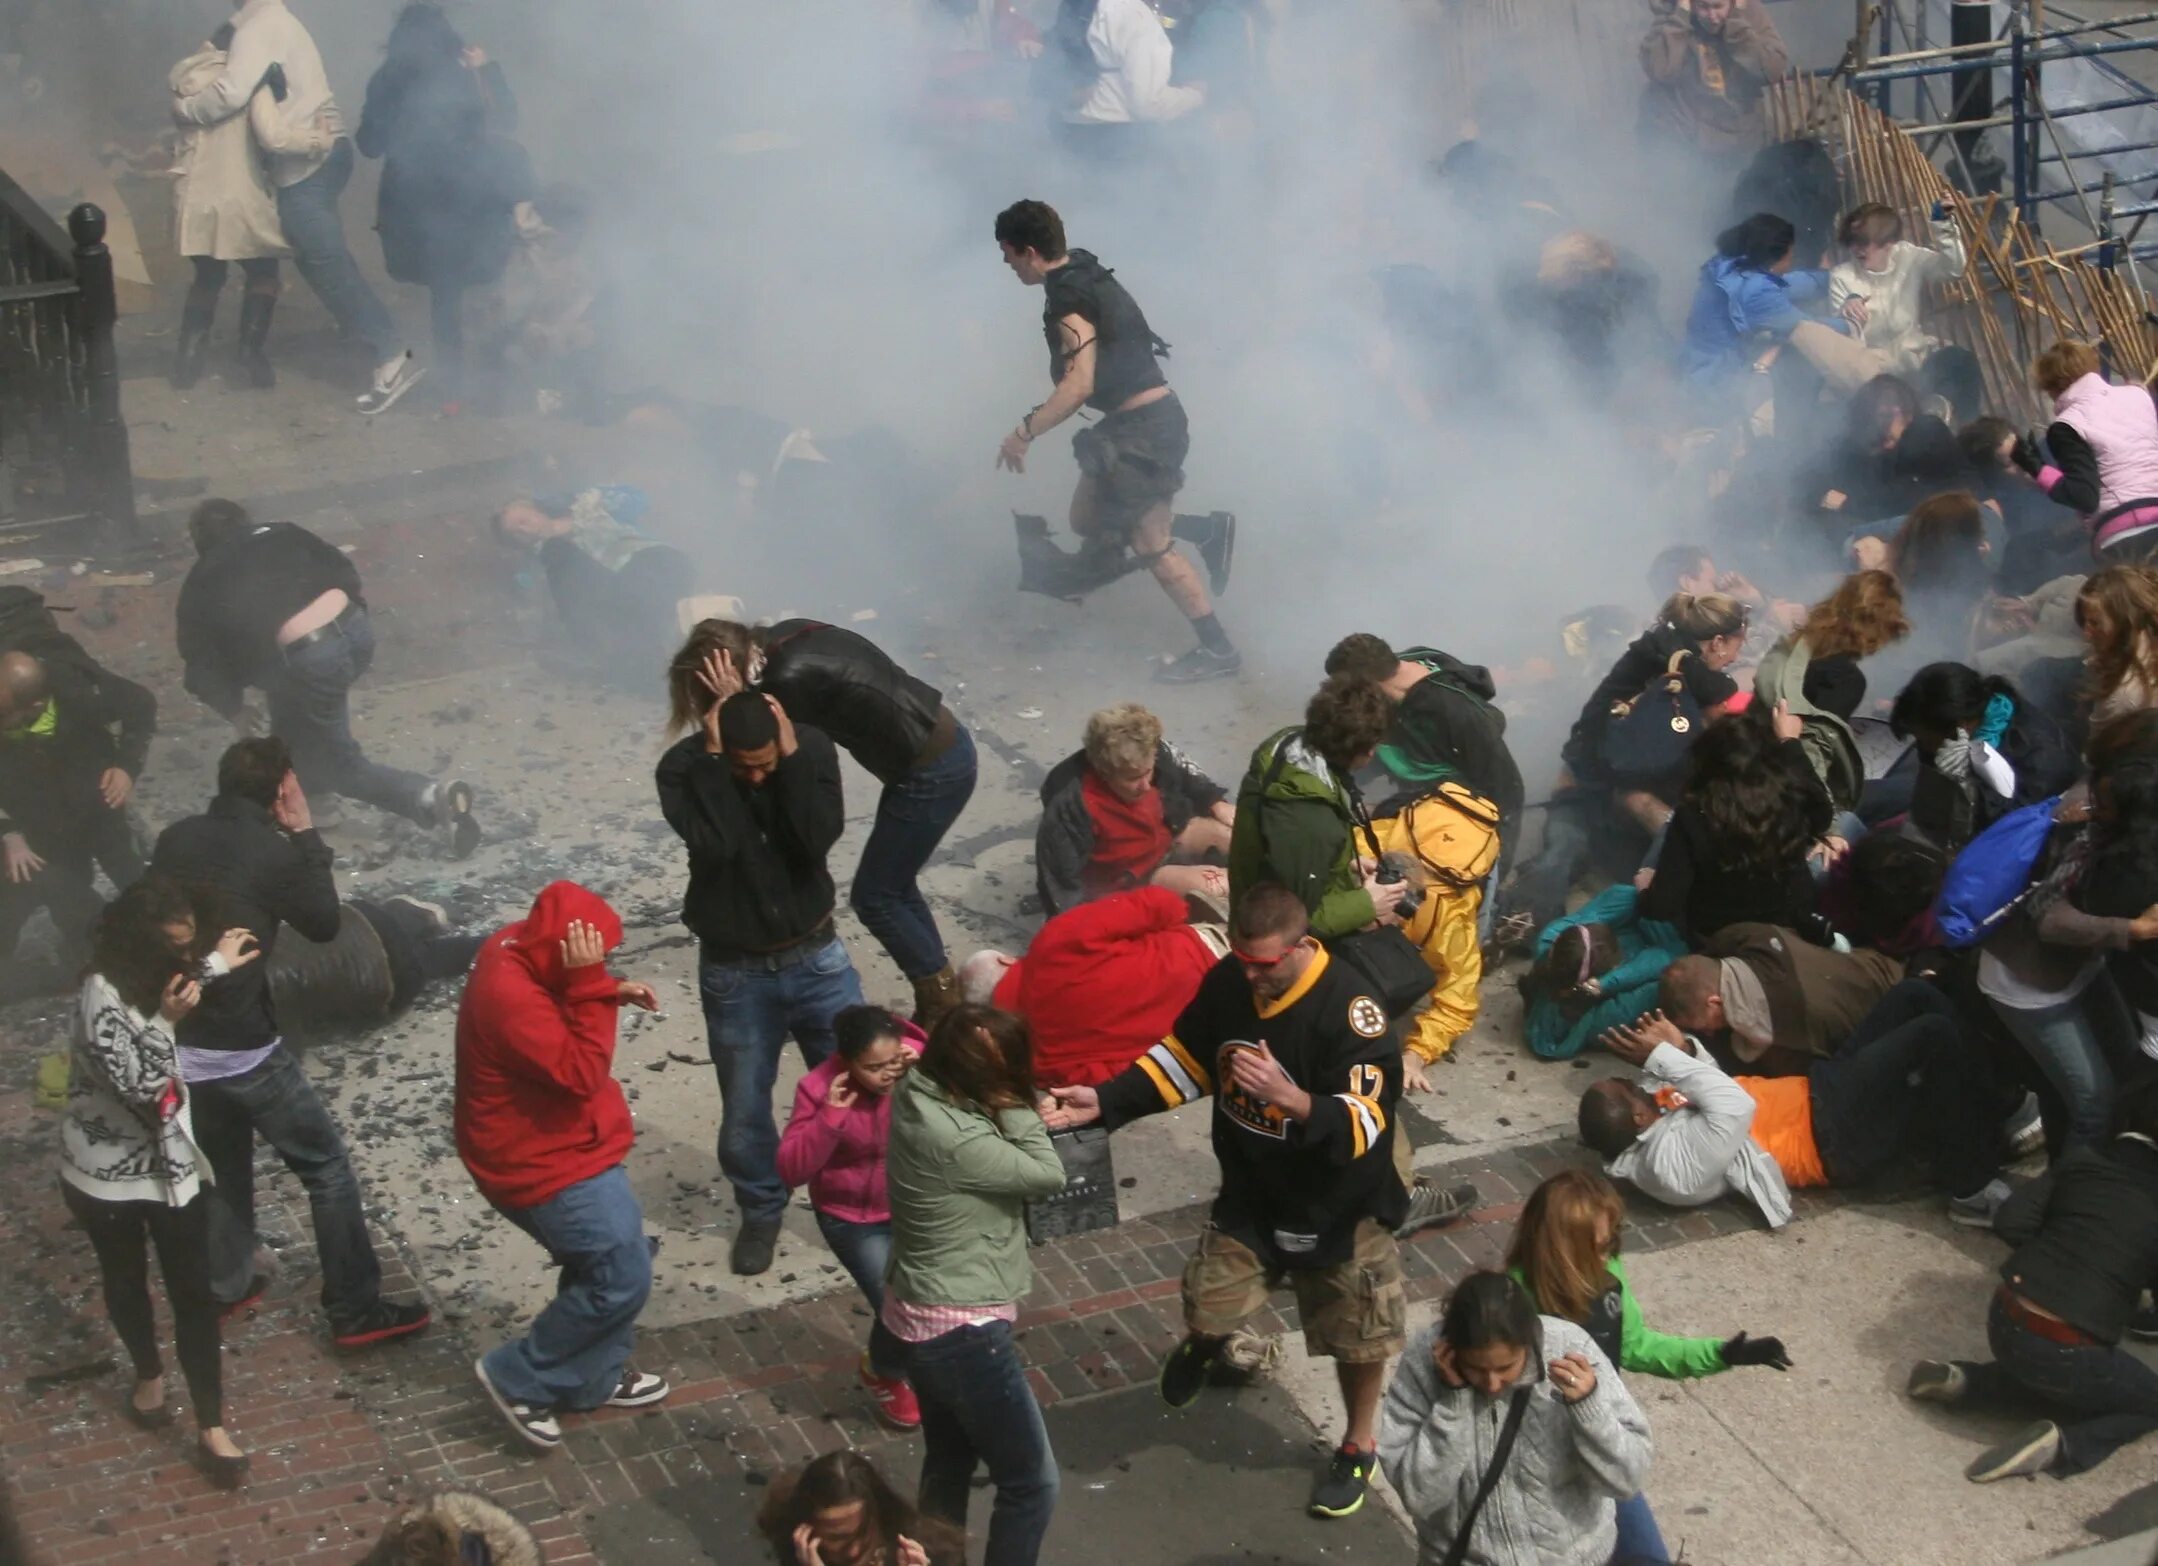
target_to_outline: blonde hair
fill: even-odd
[[[1542,1182],[1527,1199],[1506,1256],[1508,1268],[1519,1271],[1525,1288],[1540,1312],[1577,1323],[1585,1322],[1611,1282],[1607,1262],[1598,1244],[1599,1221],[1608,1219],[1615,1247],[1625,1207],[1614,1185],[1602,1175],[1585,1169],[1568,1169]]]
[[[2049,396],[2057,397],[2078,380],[2100,369],[2100,356],[2094,345],[2074,340],[2063,340],[2053,344],[2039,354],[2032,367],[2032,378],[2036,385]]]
[[[715,699],[700,677],[705,662],[714,652],[727,651],[737,673],[747,678],[754,637],[750,629],[732,621],[710,618],[698,621],[670,661],[667,670],[669,709],[667,732],[670,737],[699,725]]]
[[[1672,595],[1662,607],[1659,617],[1693,641],[1703,642],[1725,635],[1744,635],[1750,617],[1748,608],[1732,597],[1717,593],[1698,595],[1681,592]]]
[[[1086,725],[1083,746],[1088,761],[1099,774],[1124,774],[1138,772],[1154,764],[1163,731],[1160,719],[1140,704],[1125,702],[1092,713]]]

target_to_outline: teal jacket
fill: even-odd
[[[1673,1379],[1690,1379],[1716,1374],[1729,1368],[1723,1357],[1721,1338],[1668,1335],[1648,1329],[1628,1284],[1623,1260],[1614,1256],[1607,1268],[1618,1286],[1622,1315],[1620,1369]],[[1509,1274],[1526,1289],[1526,1281],[1518,1267]]]
[[[1546,997],[1528,1006],[1525,1022],[1528,1043],[1535,1054],[1545,1059],[1570,1059],[1582,1053],[1604,1030],[1629,1023],[1655,1006],[1658,981],[1663,970],[1689,949],[1675,927],[1665,922],[1637,919],[1635,912],[1638,895],[1632,884],[1621,881],[1608,888],[1576,912],[1554,921],[1538,935],[1534,954],[1540,959],[1566,930],[1582,924],[1604,923],[1611,928],[1623,954],[1621,962],[1600,978],[1605,997],[1577,1020],[1569,1022],[1558,1005]]]
[[[1024,1222],[1025,1201],[1061,1192],[1067,1178],[1042,1119],[1031,1107],[1005,1110],[994,1117],[956,1104],[918,1068],[908,1073],[893,1094],[886,1170],[894,1240],[887,1285],[899,1299],[916,1304],[987,1306],[1014,1303],[1028,1295],[1032,1280]]]

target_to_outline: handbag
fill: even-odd
[[[1614,704],[1603,736],[1602,757],[1608,771],[1620,781],[1644,781],[1669,777],[1683,767],[1689,748],[1703,727],[1702,709],[1680,672],[1680,665],[1692,652],[1682,649],[1672,655],[1666,670],[1654,678],[1634,699]]]
[[[1534,1388],[1524,1385],[1515,1389],[1491,1460],[1443,1558],[1442,1566],[1460,1566],[1466,1557],[1474,1524],[1508,1462]]]

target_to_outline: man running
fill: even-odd
[[[1006,264],[1023,284],[1045,288],[1044,325],[1055,389],[1001,441],[997,465],[1023,473],[1028,445],[1087,405],[1103,416],[1098,424],[1077,434],[1072,445],[1082,474],[1071,504],[1070,525],[1084,542],[1075,556],[1050,543],[1043,519],[1020,517],[1022,588],[1074,600],[1135,568],[1146,567],[1193,626],[1199,645],[1158,667],[1154,678],[1165,683],[1188,683],[1236,674],[1242,660],[1213,612],[1210,596],[1226,586],[1233,554],[1236,518],[1228,512],[1172,516],[1171,502],[1182,485],[1189,438],[1185,412],[1156,361],[1167,349],[1126,290],[1090,251],[1067,250],[1062,220],[1047,203],[1022,199],[998,215],[994,230]],[[1194,544],[1208,569],[1210,584],[1173,546],[1177,539]]]

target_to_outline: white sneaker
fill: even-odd
[[[2033,1156],[2044,1149],[2045,1137],[2039,1103],[2035,1093],[2027,1093],[2022,1103],[2003,1125],[2004,1136],[2008,1143],[2011,1157],[2017,1159]]]
[[[2012,1194],[2012,1188],[2003,1180],[1995,1178],[1977,1193],[1964,1197],[1951,1197],[1948,1203],[1948,1215],[1952,1221],[1972,1227],[1991,1228],[2000,1207]]]
[[[426,368],[416,365],[412,353],[408,350],[377,368],[371,389],[356,400],[362,415],[373,416],[388,410],[425,376]]]

